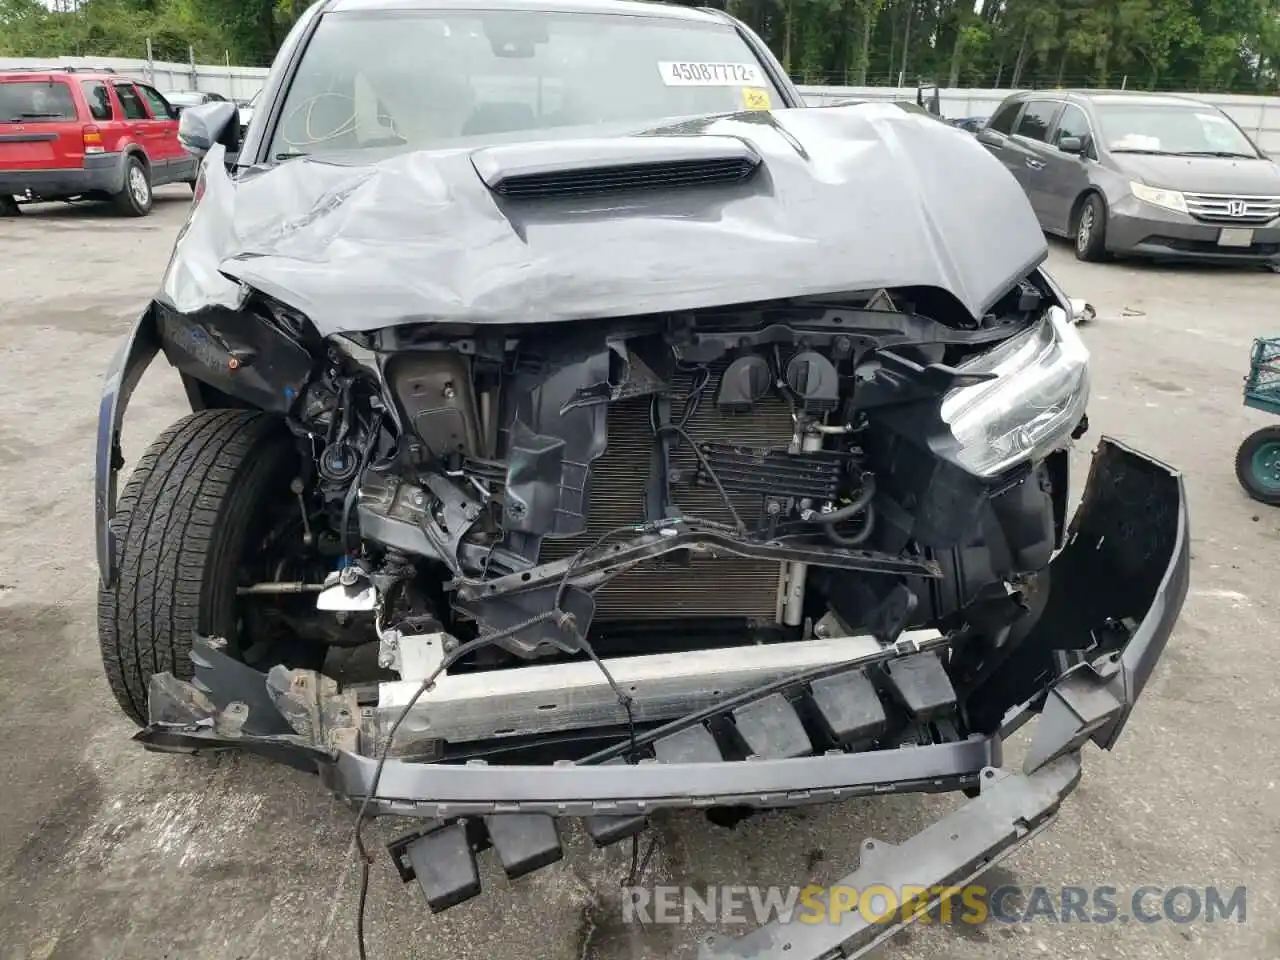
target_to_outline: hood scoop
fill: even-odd
[[[739,183],[748,180],[761,164],[760,156],[750,144],[731,136],[671,137],[638,137],[539,142],[498,146],[478,150],[471,155],[473,167],[489,189],[500,196],[515,199],[539,199],[580,196],[627,191],[677,188]]]

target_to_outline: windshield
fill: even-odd
[[[324,16],[305,52],[285,99],[269,153],[274,158],[325,151],[370,148],[425,149],[563,128],[782,107],[781,98],[745,41],[730,25],[633,16],[516,11],[397,12],[393,13],[333,13]]]
[[[1258,153],[1248,139],[1225,114],[1208,105],[1193,105],[1099,104],[1095,107],[1105,144],[1113,152],[1158,153],[1162,154],[1257,157]]]

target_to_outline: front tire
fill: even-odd
[[[1273,506],[1280,506],[1280,426],[1269,426],[1252,433],[1239,447],[1235,464],[1237,479],[1248,495],[1255,500]]]
[[[297,451],[282,419],[253,410],[206,410],[184,417],[161,434],[139,461],[121,495],[115,520],[117,579],[111,588],[99,588],[98,626],[101,651],[107,682],[124,712],[138,724],[146,723],[150,676],[166,671],[183,680],[192,678],[191,648],[195,635],[226,637],[230,652],[235,653],[240,639],[236,589],[241,562],[256,550],[263,526],[294,473]]]
[[[1104,204],[1098,195],[1092,193],[1087,196],[1076,217],[1074,233],[1074,248],[1077,259],[1087,262],[1099,262],[1106,258],[1106,212]]]
[[[126,161],[123,189],[113,198],[116,209],[123,215],[133,217],[143,217],[150,213],[153,203],[153,193],[149,169],[137,156],[130,156]]]

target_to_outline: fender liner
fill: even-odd
[[[154,316],[154,304],[149,304],[136,321],[114,356],[107,370],[100,402],[95,455],[95,541],[100,580],[103,587],[110,588],[117,578],[115,540],[111,526],[115,513],[117,494],[117,476],[124,463],[120,442],[121,423],[130,398],[140,379],[160,349],[159,335]]]

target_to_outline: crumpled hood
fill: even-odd
[[[1045,240],[1020,186],[973,137],[934,120],[875,103],[841,107],[786,110],[703,119],[646,131],[678,136],[723,135],[749,141],[764,163],[746,183],[557,199],[513,200],[493,195],[472,166],[472,149],[403,153],[368,164],[295,159],[237,181],[227,176],[220,147],[204,163],[204,193],[177,243],[159,298],[184,314],[215,305],[237,308],[252,287],[306,314],[322,336],[414,322],[536,323],[653,313],[913,284],[945,289],[977,317],[1047,256]]]

